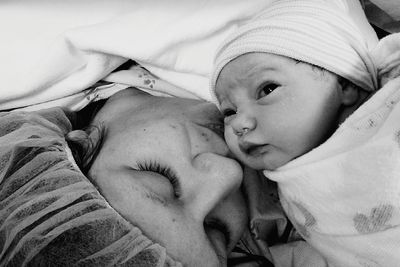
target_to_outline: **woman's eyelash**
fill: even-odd
[[[231,242],[231,233],[229,229],[226,224],[222,221],[218,219],[209,219],[204,222],[204,226],[206,227],[215,229],[221,232],[224,235],[226,242],[227,247]]]
[[[149,160],[151,161],[145,161],[137,163],[137,169],[140,171],[145,171],[154,172],[159,174],[167,178],[171,184],[174,192],[174,196],[178,199],[181,195],[181,188],[179,180],[177,175],[176,174],[169,166],[160,164],[160,163],[154,160]]]

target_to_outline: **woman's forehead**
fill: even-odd
[[[222,114],[219,111],[217,107],[213,104],[209,102],[197,100],[178,98],[160,98],[159,100],[165,103],[155,106],[161,113],[170,115],[180,117],[189,121],[197,123],[204,122],[218,122],[223,120]]]
[[[149,122],[156,120],[174,119],[183,122],[191,122],[203,124],[212,122],[214,123],[223,121],[223,118],[215,104],[201,100],[171,97],[161,97],[144,94],[138,94],[133,91],[123,90],[127,92],[121,92],[108,104],[103,115],[105,117],[109,117],[108,121],[112,122],[121,121],[141,121],[143,120]]]

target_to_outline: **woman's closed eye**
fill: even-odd
[[[146,161],[138,162],[137,165],[137,169],[135,170],[142,171],[146,171],[156,173],[168,179],[172,187],[174,194],[174,198],[179,198],[181,196],[182,192],[181,188],[180,181],[175,171],[172,170],[172,168],[166,165],[162,165],[162,164],[154,160],[144,160]]]
[[[280,86],[276,83],[270,82],[266,83],[265,83],[260,86],[257,94],[257,98],[262,98],[270,94],[271,93]]]

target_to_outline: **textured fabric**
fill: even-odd
[[[27,113],[17,112],[0,114],[0,266],[182,266],[169,258],[164,248],[152,242],[135,227],[120,216],[99,193],[92,183],[75,167],[75,163],[70,160],[70,152],[63,137],[65,133],[71,130],[71,123],[61,109],[51,109],[37,113]]]
[[[373,3],[377,6],[379,7],[392,17],[393,19],[400,20],[400,2],[396,0],[368,0]]]
[[[387,82],[396,78],[400,76],[400,33],[396,33],[387,36],[381,40],[376,47],[372,50],[371,54],[374,60],[378,70],[378,77],[380,86],[384,86]]]
[[[283,208],[297,229],[306,240],[326,257],[332,266],[377,266],[394,267],[399,265],[400,259],[400,119],[400,77],[390,81],[345,121],[330,139],[315,149],[274,171],[264,171],[265,175],[279,184],[280,198]]]
[[[281,55],[322,67],[351,81],[365,90],[372,91],[377,90],[376,69],[369,52],[377,43],[376,34],[368,30],[368,24],[365,19],[365,15],[361,14],[361,6],[340,4],[331,0],[281,0],[275,2],[259,15],[241,27],[224,41],[217,53],[215,59],[215,68],[210,80],[211,86],[211,93],[215,98],[215,84],[221,70],[227,63],[243,54],[251,52],[263,52]],[[358,16],[362,16],[358,19],[354,18]]]
[[[245,197],[249,214],[249,227],[247,228],[238,245],[240,247],[254,255],[261,255],[272,261],[272,257],[269,251],[269,247],[279,243],[284,243],[288,241],[285,232],[290,226],[281,206],[279,202],[278,196],[276,188],[276,183],[266,179],[261,172],[256,172],[256,171],[246,167],[244,170],[243,191]]]
[[[362,0],[365,12],[368,19],[370,23],[385,31],[389,33],[393,33],[400,32],[400,2],[397,0],[383,0],[385,1],[379,0],[378,1],[372,0],[373,1],[367,0]],[[397,13],[391,15],[392,12]]]
[[[71,111],[79,111],[91,103],[99,100],[106,99],[116,93],[129,87],[134,87],[156,96],[162,96],[166,97],[179,96],[185,98],[194,98],[194,95],[181,90],[173,85],[155,76],[141,66],[136,64],[133,64],[126,69],[120,70],[111,74],[101,81],[79,93],[38,104],[19,108],[16,110],[25,111],[34,111],[59,106],[67,109]]]
[[[261,256],[272,262],[274,267],[321,267],[328,266],[328,264],[321,254],[308,244],[298,233],[292,226],[280,205],[276,183],[270,180],[265,178],[261,171],[255,171],[245,166],[242,188],[246,201],[250,219],[249,224],[237,246],[236,252],[231,254],[231,258],[238,259],[247,260],[245,267],[269,266],[257,256]],[[257,255],[256,257],[248,255]]]

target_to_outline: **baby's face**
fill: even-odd
[[[253,168],[273,170],[296,158],[322,143],[331,133],[336,126],[337,118],[341,104],[341,92],[337,76],[327,71],[313,69],[310,64],[299,63],[289,58],[266,53],[249,53],[241,56],[228,63],[221,72],[216,84],[216,93],[224,115],[225,131],[225,137],[228,145],[237,158],[245,164]]]

